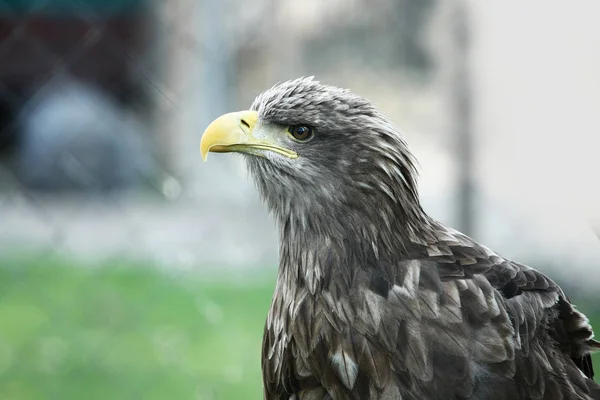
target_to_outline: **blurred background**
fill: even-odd
[[[225,112],[247,108],[256,94],[282,80],[311,75],[324,83],[346,87],[373,100],[404,132],[421,165],[420,189],[425,209],[433,216],[473,236],[505,256],[529,264],[553,276],[600,329],[600,240],[600,197],[598,149],[600,142],[600,5],[594,0],[565,3],[544,0],[489,2],[462,0],[201,0],[0,0],[0,393],[0,399],[220,399],[261,398],[260,353],[262,330],[273,289],[277,263],[276,232],[238,157],[216,155],[203,165],[198,152],[201,133],[212,119]]]

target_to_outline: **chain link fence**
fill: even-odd
[[[315,74],[321,81],[347,87],[373,100],[395,121],[401,121],[411,144],[425,169],[421,188],[426,206],[444,221],[459,223],[454,211],[461,192],[457,190],[456,135],[469,129],[468,73],[463,58],[469,54],[457,28],[457,11],[462,3],[427,0],[274,1],[168,0],[0,0],[0,315],[0,399],[198,399],[261,398],[259,355],[263,322],[269,304],[277,255],[277,240],[273,227],[238,159],[215,157],[204,166],[197,152],[200,135],[207,123],[222,112],[246,108],[256,94],[280,80]],[[452,100],[459,92],[466,96],[459,106]]]

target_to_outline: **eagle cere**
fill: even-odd
[[[261,196],[277,222],[280,236],[280,263],[275,291],[265,326],[262,353],[264,399],[600,399],[600,386],[594,382],[590,352],[600,348],[586,317],[574,307],[558,285],[539,271],[505,258],[468,237],[434,220],[424,212],[418,198],[415,162],[399,130],[367,100],[344,89],[323,85],[311,78],[301,78],[276,85],[258,96],[249,110],[223,115],[207,127],[200,144],[204,160],[209,152],[237,152],[243,155]]]

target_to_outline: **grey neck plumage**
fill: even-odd
[[[330,202],[310,200],[310,196],[295,197],[296,201],[266,198],[266,202],[278,225],[280,238],[280,256],[279,279],[289,285],[305,286],[313,295],[334,276],[341,274],[348,275],[361,268],[377,268],[383,263],[394,263],[408,258],[432,240],[434,230],[432,226],[435,222],[424,213],[418,203],[408,205],[407,210],[399,204],[391,204],[383,194],[380,198],[372,196],[362,204],[343,203],[332,207]]]

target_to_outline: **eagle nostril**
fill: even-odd
[[[240,121],[242,124],[248,128],[250,128],[250,127],[249,123],[242,118]]]

